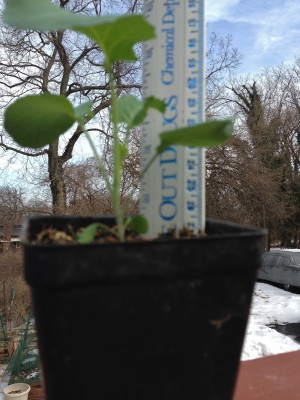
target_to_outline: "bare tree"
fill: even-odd
[[[24,192],[19,188],[17,188],[6,186],[0,188],[0,225],[6,225],[19,224],[23,215],[24,215],[25,209]]]
[[[238,166],[232,176],[231,189],[240,182],[240,175],[243,174],[244,184],[238,192],[247,194],[243,201],[239,203],[240,214],[248,215],[252,212],[251,222],[258,222],[269,229],[270,236],[281,240],[282,244],[287,246],[299,246],[299,195],[300,191],[299,170],[299,112],[297,108],[297,100],[299,96],[299,78],[296,73],[296,66],[282,66],[266,69],[254,79],[250,78],[237,79],[228,87],[231,94],[228,94],[232,111],[238,113],[239,139],[230,152],[230,157],[234,159]]]
[[[98,47],[87,38],[69,31],[45,33],[12,29],[2,26],[0,41],[2,56],[0,64],[0,89],[2,93],[2,109],[16,98],[29,93],[56,93],[67,97],[74,103],[80,104],[90,99],[93,103],[93,115],[104,118],[107,123],[107,111],[110,106],[110,92],[108,86],[108,78],[103,66],[103,56]],[[64,213],[66,209],[66,192],[64,176],[64,170],[67,162],[72,159],[75,145],[83,133],[79,125],[73,127],[72,131],[62,139],[58,139],[49,146],[38,151],[24,150],[10,143],[4,132],[2,132],[0,145],[6,151],[11,151],[24,156],[37,158],[43,156],[47,164],[54,213]],[[138,5],[138,1],[114,2],[97,2],[90,0],[59,0],[59,5],[72,11],[87,14],[103,14],[114,11],[117,7],[125,12],[134,12]],[[141,75],[135,72],[139,69],[139,64],[122,64],[116,63],[114,70],[118,96],[123,92],[140,88],[140,84],[136,82],[136,76]],[[90,125],[90,130],[103,135],[107,134],[107,127],[99,130]]]
[[[206,58],[206,114],[208,118],[215,118],[222,112],[227,101],[225,94],[226,87],[226,83],[233,75],[238,67],[241,63],[243,57],[240,53],[237,48],[233,47],[233,38],[229,35],[223,37],[213,32],[208,39],[208,42]]]

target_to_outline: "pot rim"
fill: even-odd
[[[9,385],[4,388],[3,391],[5,395],[9,395],[9,397],[13,398],[17,398],[24,395],[25,394],[29,393],[29,392],[31,389],[30,385],[26,383],[16,383]],[[20,393],[10,394],[9,391],[13,391],[14,390],[22,390],[22,392]],[[17,389],[18,388],[20,389]]]
[[[59,248],[63,246],[67,246],[71,248],[81,246],[87,246],[91,247],[100,246],[110,247],[118,245],[122,247],[127,246],[134,246],[142,244],[146,246],[152,246],[159,242],[161,244],[165,244],[176,243],[184,245],[186,242],[207,241],[224,238],[228,239],[236,237],[237,233],[241,237],[261,237],[267,235],[267,230],[263,228],[254,227],[244,224],[240,224],[232,222],[208,218],[206,221],[206,233],[202,236],[194,238],[170,238],[143,240],[136,240],[121,242],[107,243],[97,243],[81,244],[74,242],[67,244],[52,243],[50,244],[39,243],[33,241],[30,234],[31,230],[38,226],[40,230],[45,229],[47,225],[50,226],[50,221],[52,226],[59,225],[65,225],[69,221],[82,221],[82,226],[84,227],[98,220],[107,220],[109,226],[113,226],[114,216],[60,216],[48,215],[46,216],[34,216],[26,218],[24,224],[21,237],[21,241],[23,244],[42,248]],[[219,229],[222,225],[224,228],[216,233],[212,231],[217,225]]]

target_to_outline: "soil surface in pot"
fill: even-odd
[[[69,223],[63,230],[58,229],[54,227],[45,228],[39,232],[33,242],[41,244],[60,244],[65,245],[78,243],[77,237],[85,228],[80,228],[75,230]],[[172,228],[166,233],[160,234],[156,240],[181,239],[198,238],[206,235],[201,231],[197,236],[193,230],[187,227],[182,228],[184,229],[178,230]],[[110,243],[119,242],[116,231],[118,227],[114,226],[112,228],[106,229],[99,227],[91,243]],[[147,240],[132,230],[126,230],[125,241],[143,241]]]

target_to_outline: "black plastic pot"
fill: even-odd
[[[264,231],[234,224],[215,221],[207,221],[207,236],[199,239],[153,241],[136,243],[68,246],[31,244],[30,239],[43,228],[51,226],[60,227],[71,224],[76,228],[96,221],[90,218],[34,218],[28,221],[25,245],[25,275],[31,289],[46,390],[48,400],[78,400],[94,398],[105,400],[196,400],[231,399],[234,388],[253,289],[263,250]]]

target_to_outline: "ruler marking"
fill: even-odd
[[[158,142],[158,133],[164,130],[168,130],[187,125],[191,126],[203,121],[204,109],[204,93],[199,94],[204,88],[204,0],[177,1],[173,0],[144,0],[144,14],[156,28],[157,38],[144,46],[144,96],[154,95],[166,101],[167,107],[163,116],[150,112],[147,121],[143,124],[142,137],[142,150],[141,163],[145,166]],[[149,237],[153,237],[172,226],[180,228],[184,225],[192,227],[196,231],[204,228],[204,195],[204,166],[203,161],[204,157],[203,150],[171,146],[162,153],[157,161],[146,174],[141,185],[141,211],[148,219],[150,223]]]

